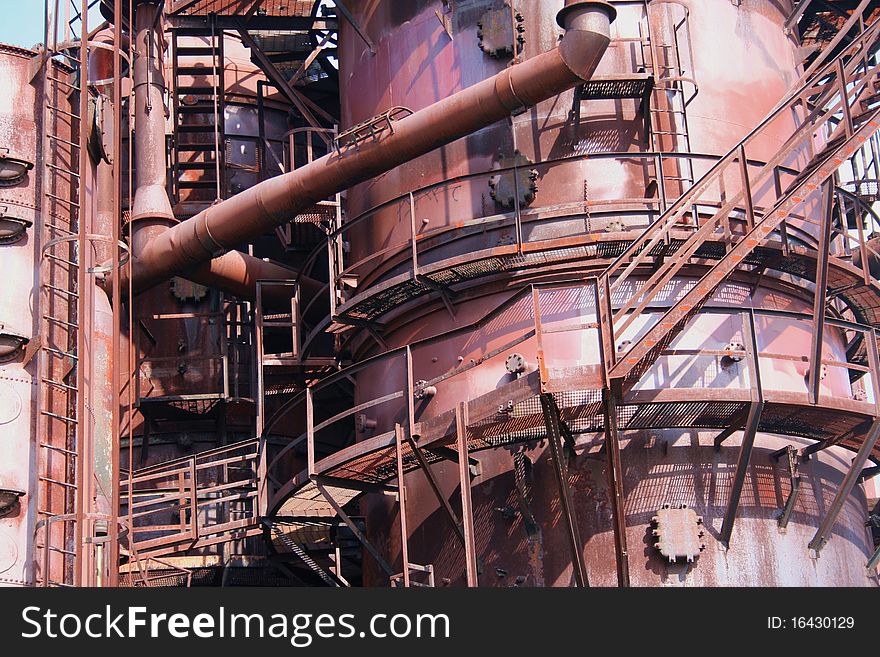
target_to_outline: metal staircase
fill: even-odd
[[[289,552],[293,554],[314,573],[317,575],[324,584],[330,587],[341,587],[346,585],[339,577],[329,572],[317,563],[301,543],[294,539],[294,532],[284,532],[277,522],[267,523],[270,528],[273,535]],[[297,523],[297,528],[301,530],[309,523]]]
[[[880,66],[869,63],[880,39],[880,23],[876,23],[789,94],[784,101],[631,244],[604,272],[600,281],[604,363],[609,381],[620,380],[628,388],[644,374],[735,269],[749,262],[749,256],[767,240],[781,233],[776,230],[880,128],[880,109],[865,109],[862,102],[876,95]],[[700,251],[710,238],[717,239],[719,232],[727,238],[726,252],[692,287],[640,336],[626,336],[633,341],[624,353],[618,354],[616,340],[655,302],[663,289]],[[800,108],[806,117],[778,152],[756,172],[750,168],[747,150],[774,122]],[[736,194],[729,191],[720,208],[710,217],[700,220],[700,213],[706,215],[705,206],[697,207],[696,200],[709,189],[717,189],[732,178],[742,181]],[[785,187],[778,178],[778,166],[812,152],[817,145],[820,149]],[[653,271],[644,283],[634,279],[639,268],[653,264]],[[614,294],[626,294],[626,299],[616,311],[611,308]],[[697,218],[697,226],[688,225],[688,217]]]
[[[225,169],[226,147],[224,124],[225,99],[224,60],[224,40],[222,30],[217,29],[215,17],[211,16],[205,28],[177,27],[171,30],[172,42],[172,94],[174,129],[171,152],[171,188],[173,201],[180,203],[182,190],[206,190],[214,192],[215,200],[223,198],[226,190],[224,174]]]

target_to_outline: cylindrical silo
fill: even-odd
[[[540,293],[548,321],[596,321],[595,303],[584,280],[609,264],[621,234],[645,227],[770,112],[797,80],[798,44],[784,30],[789,1],[618,2],[611,43],[595,80],[628,81],[632,88],[654,82],[642,96],[596,92],[592,99],[566,93],[347,191],[348,230],[343,234],[350,286],[339,312],[382,328],[381,344],[372,332],[350,329],[343,334],[356,360],[465,326],[508,302],[513,292],[531,283],[572,282]],[[787,528],[776,525],[790,486],[781,450],[812,444],[796,430],[757,434],[730,549],[718,539],[743,433],[736,432],[715,450],[716,430],[676,428],[675,422],[658,417],[620,436],[628,562],[632,585],[870,585],[863,565],[873,548],[864,526],[866,499],[858,487],[851,495],[820,558],[812,558],[807,545],[849,467],[851,453],[834,446],[800,464],[801,493]],[[351,2],[350,10],[376,47],[373,54],[347,23],[341,24],[340,75],[343,130],[398,105],[416,111],[507,67],[514,56],[524,59],[553,48],[562,32],[554,19],[564,3],[523,0],[442,3],[423,0],[405,3]],[[749,341],[742,310],[752,313],[764,392],[775,399],[806,393],[813,290],[787,275],[772,273],[759,280],[731,277],[673,345],[678,354],[664,355],[632,393],[663,396],[658,391],[687,388],[694,404],[717,403],[752,388],[746,364],[734,358],[693,356],[694,349],[736,350]],[[479,463],[473,494],[480,586],[570,585],[573,578],[567,535],[546,441],[538,438],[473,454]],[[531,339],[502,354],[492,351],[522,336],[532,326],[527,307],[513,303],[492,326],[413,352],[415,378],[429,381],[472,361],[469,371],[418,405],[416,420],[446,414],[460,402],[483,397],[515,378],[505,366],[506,356],[521,352],[528,372],[536,368],[537,347]],[[615,547],[605,452],[601,438],[584,431],[568,454],[569,479],[591,584],[616,585]],[[438,583],[463,584],[461,549],[422,473],[406,477],[410,562],[434,565]],[[703,518],[705,549],[690,563],[669,563],[655,546],[652,519],[664,505],[686,505]],[[398,507],[387,497],[367,496],[362,503],[370,540],[399,564]],[[600,363],[596,334],[570,332],[553,336],[553,371]],[[652,316],[674,303],[696,280],[697,268],[673,279],[653,307],[616,338],[618,351],[643,333]],[[388,361],[357,376],[357,404],[399,390],[399,361]],[[769,161],[798,124],[799,116],[789,113],[766,130],[748,153],[754,160]],[[826,368],[819,394],[847,400],[859,398],[865,383],[852,383],[845,368]],[[824,334],[824,358],[845,362],[850,334],[830,326]],[[457,505],[458,466],[449,460],[432,466],[442,487]],[[416,266],[436,284],[410,286],[394,298],[386,292]],[[792,244],[815,245],[815,226],[791,222]],[[565,239],[579,239],[591,234],[595,247],[565,251]],[[809,156],[794,150],[781,164],[800,169]],[[701,199],[707,208],[719,206],[720,190],[711,188]],[[384,582],[372,563],[364,577],[370,584]],[[400,420],[375,410],[380,427]],[[632,287],[622,290],[612,302],[620,306]]]

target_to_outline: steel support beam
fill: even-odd
[[[589,586],[588,578],[583,558],[583,542],[581,541],[571,495],[566,466],[562,446],[560,423],[558,411],[555,401],[549,394],[542,393],[540,397],[546,428],[551,457],[553,463],[568,537],[575,580],[579,587],[585,587]]]
[[[169,15],[173,15],[183,11],[191,7],[199,2],[199,0],[177,0],[172,2],[170,7],[166,10]]]
[[[456,408],[456,426],[457,446],[460,454],[458,466],[460,481],[462,513],[465,542],[465,554],[466,578],[468,587],[479,587],[476,550],[475,530],[472,505],[470,469],[468,463],[468,454],[467,433],[468,415],[467,402],[461,402]]]
[[[838,444],[843,441],[854,436],[866,433],[873,422],[869,420],[860,424],[856,427],[840,436],[827,439],[814,443],[806,447],[801,450],[801,458],[807,459],[813,454]]]
[[[833,179],[829,179],[823,186],[823,202],[820,234],[817,249],[817,261],[813,313],[813,326],[810,356],[810,366],[808,378],[808,390],[811,404],[818,404],[821,377],[823,340],[825,323],[827,282],[829,254],[832,230],[832,214],[834,198],[834,184]]]
[[[748,417],[749,411],[749,407],[745,407],[743,410],[738,412],[732,416],[728,427],[727,427],[718,434],[714,440],[714,446],[716,451],[720,450],[721,444],[734,433],[739,430],[742,429]]]
[[[109,527],[108,584],[112,589],[119,585],[120,538],[119,513],[121,505],[121,401],[121,371],[121,335],[122,315],[121,290],[119,281],[120,259],[120,249],[114,245],[112,263],[114,278],[111,290],[111,299],[113,316],[111,385],[112,389],[112,403],[111,416],[112,428],[111,451],[111,478],[112,483],[111,498],[111,517]],[[113,206],[114,216],[118,217],[122,206],[122,168],[120,155],[122,151],[121,111],[122,97],[121,89],[122,69],[121,61],[122,21],[116,21],[113,27],[114,42],[113,55],[113,78],[112,93],[114,130],[112,156]],[[113,245],[119,244],[121,237],[121,222],[114,219],[112,231]],[[114,15],[121,15],[122,0],[114,0]]]
[[[394,575],[394,571],[376,548],[372,545],[364,534],[352,519],[346,514],[342,508],[329,492],[319,481],[315,480],[314,483],[321,494],[356,537],[363,546],[371,555],[383,571],[387,574],[389,578]]]
[[[338,21],[334,18],[303,16],[270,16],[252,15],[247,21],[248,30],[261,31],[275,31],[298,32],[311,30],[316,31],[336,31],[338,27]],[[166,18],[169,26],[176,29],[203,28],[207,26],[207,15],[192,15],[170,14]],[[216,21],[218,29],[227,30],[236,30],[243,17],[218,15]]]
[[[624,501],[623,480],[619,441],[618,418],[618,397],[610,388],[603,391],[605,434],[605,441],[609,487],[611,495],[617,570],[618,587],[630,587]]]
[[[438,483],[426,460],[422,451],[411,437],[407,436],[406,439],[422,470],[431,488],[445,515],[455,530],[456,535],[462,547],[465,548],[465,536],[461,524],[448,500],[442,493]]]
[[[376,54],[375,46],[366,33],[364,32],[355,18],[346,7],[342,1],[343,0],[335,0],[334,3],[337,10],[353,28],[367,46],[372,56]]]
[[[235,28],[263,71],[272,82],[297,109],[312,127],[319,128],[323,127],[303,100],[301,96],[287,81],[254,40],[244,25],[237,22]],[[318,133],[324,140],[328,141],[324,133]]]
[[[797,24],[805,12],[807,8],[811,3],[812,0],[800,0],[792,12],[787,19],[784,25],[784,30],[789,33]]]
[[[833,500],[824,519],[809,544],[809,547],[817,557],[830,538],[833,526],[848,497],[854,488],[863,469],[865,464],[880,436],[880,419],[876,419],[872,424],[850,467]]]
[[[406,490],[404,478],[404,469],[402,449],[404,429],[401,425],[395,424],[395,443],[398,489],[398,508],[401,540],[402,579],[404,588],[410,588],[409,552],[408,545],[408,531],[406,513]]]
[[[744,428],[743,441],[741,445],[729,499],[721,530],[721,540],[724,545],[729,548],[731,536],[747,472],[761,413],[763,409],[763,401],[751,404],[747,420]]]
[[[786,500],[782,513],[778,519],[778,526],[781,530],[786,528],[798,499],[800,492],[800,484],[801,482],[798,467],[799,460],[797,448],[789,444],[783,449],[771,455],[777,459],[783,454],[785,454],[789,471],[791,490]]]
[[[742,331],[749,361],[749,376],[752,389],[752,400],[743,430],[743,439],[740,449],[729,498],[721,530],[721,541],[728,549],[743,488],[748,470],[750,459],[764,404],[762,385],[758,360],[758,349],[756,340],[753,310],[743,314]]]

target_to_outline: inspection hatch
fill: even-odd
[[[657,539],[653,546],[673,564],[679,559],[685,559],[690,564],[706,547],[703,539],[704,533],[702,527],[704,520],[685,504],[675,505],[664,503],[652,519],[653,535]]]

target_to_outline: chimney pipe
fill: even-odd
[[[165,141],[165,124],[164,39],[161,23],[161,7],[156,0],[137,3],[135,10],[135,48],[133,68],[134,79],[135,175],[135,193],[131,211],[131,220],[134,228],[139,221],[168,226],[176,221],[166,190]]]
[[[559,47],[506,69],[498,74],[395,122],[393,132],[386,132],[378,139],[360,144],[358,148],[333,152],[303,167],[263,182],[199,213],[151,238],[137,253],[132,266],[132,284],[135,292],[142,292],[174,275],[187,273],[233,248],[291,220],[294,216],[317,202],[496,122],[521,109],[535,105],[589,79],[610,42],[610,24],[616,16],[616,9],[602,0],[568,1],[556,19],[567,30]]]

